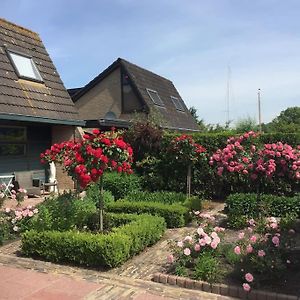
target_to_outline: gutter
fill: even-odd
[[[16,121],[33,122],[44,123],[62,125],[81,126],[85,126],[85,121],[81,120],[68,120],[56,119],[46,118],[48,117],[32,116],[28,115],[12,114],[0,113],[0,120],[11,120]]]

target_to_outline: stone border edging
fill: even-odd
[[[230,285],[220,284],[215,284],[217,283],[210,284],[206,282],[197,280],[193,280],[188,278],[160,273],[155,273],[151,279],[155,282],[172,285],[176,285],[183,288],[194,289],[199,290],[210,293],[218,294],[224,296],[228,296],[242,299],[257,300],[300,300],[300,296],[290,295],[283,294],[256,290],[251,290],[251,292],[245,292],[242,287]]]

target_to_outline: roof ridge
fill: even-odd
[[[127,60],[122,58],[118,58],[118,60],[122,63],[123,60],[126,63],[128,63],[134,66],[135,67],[136,67],[150,73],[154,75],[170,82],[173,83],[171,80],[154,72],[142,67]]]
[[[22,30],[31,34],[34,34],[40,41],[40,37],[38,33],[33,31],[29,29],[24,27],[12,22],[7,20],[3,18],[0,18],[0,23],[4,23],[14,27],[16,27]]]

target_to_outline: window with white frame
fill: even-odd
[[[171,99],[176,109],[177,110],[181,111],[185,111],[184,107],[180,99],[176,97],[172,96],[171,95]]]
[[[30,80],[38,81],[42,82],[43,80],[36,65],[31,57],[27,55],[15,52],[8,50],[7,52],[14,68],[18,76],[18,77]]]
[[[157,91],[153,90],[146,88],[148,89],[146,89],[149,96],[154,103],[155,104],[159,106],[165,106],[159,95]]]

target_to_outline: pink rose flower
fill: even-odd
[[[241,286],[243,286],[244,291],[249,292],[251,289],[250,285],[247,283],[245,283]]]
[[[216,249],[218,245],[218,243],[214,241],[210,243],[212,244],[210,245],[212,249]]]
[[[216,232],[212,232],[211,235],[212,238],[214,239],[218,237],[218,234]]]
[[[181,241],[180,240],[177,244],[178,247],[182,248],[183,246],[183,242]]]
[[[258,256],[260,257],[264,257],[265,255],[265,251],[263,250],[258,250]]]
[[[183,252],[186,256],[189,256],[191,254],[191,250],[189,248],[185,248]]]
[[[207,245],[209,245],[212,241],[212,240],[209,236],[205,236],[204,239]]]
[[[238,255],[242,254],[241,253],[241,250],[239,246],[236,246],[234,249],[234,253]]]
[[[170,253],[167,257],[168,264],[169,263],[173,263],[174,261],[174,256],[171,254]]]
[[[238,239],[243,239],[245,235],[245,233],[244,232],[240,232],[238,236],[240,238]]]
[[[250,245],[249,244],[246,248],[246,251],[248,254],[253,252],[253,247]]]
[[[254,236],[251,236],[250,240],[253,244],[254,243],[257,241],[257,237],[253,235]]]
[[[198,235],[201,236],[204,234],[204,231],[202,227],[199,227],[197,230]]]
[[[184,241],[188,241],[186,242],[191,243],[193,240],[194,239],[190,236],[186,236],[184,239]]]
[[[194,250],[198,252],[198,250],[199,252],[201,248],[200,244],[195,244],[194,249]]]
[[[273,244],[277,247],[279,246],[280,241],[278,237],[279,236],[274,236],[272,239]]]
[[[252,274],[250,273],[246,273],[245,276],[246,281],[249,282],[253,282],[254,278]]]
[[[199,238],[199,242],[200,246],[205,246],[206,244],[206,242],[204,238],[200,239]]]

